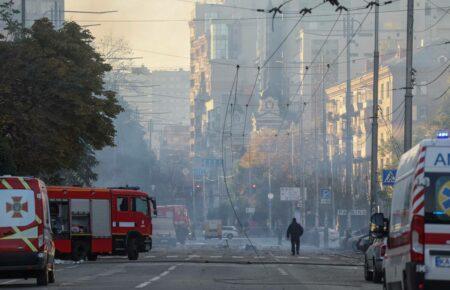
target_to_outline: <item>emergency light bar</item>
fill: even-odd
[[[438,132],[437,130],[436,138],[439,139],[448,139],[449,137],[449,131],[447,130],[439,130]]]

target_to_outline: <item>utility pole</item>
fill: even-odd
[[[268,152],[268,177],[269,191],[268,197],[269,197],[270,194],[272,194],[271,177],[271,154],[272,153]],[[272,231],[272,200],[273,199],[269,198],[268,199],[269,205],[269,229],[271,233]]]
[[[407,37],[406,60],[406,80],[405,103],[405,108],[404,141],[404,152],[408,151],[412,146],[412,102],[413,70],[412,66],[413,60],[413,38],[414,16],[414,0],[408,0],[407,7]]]
[[[319,175],[318,177],[319,171],[319,165],[318,158],[319,160],[318,135],[318,97],[315,97],[314,100],[314,162],[315,196],[314,214],[315,218],[315,228],[319,227],[319,204],[320,200],[319,195],[320,195],[319,184]],[[323,67],[321,68],[322,78],[322,83],[323,81]]]
[[[326,106],[327,102],[326,101],[327,99],[325,91],[325,67],[324,56],[322,52],[322,83],[321,87],[322,101],[322,131],[323,165],[323,180],[324,188],[329,188],[330,190],[329,183],[329,170],[328,172],[329,167],[328,152],[327,153],[328,148],[327,137],[327,113]],[[329,215],[329,210],[328,205],[324,205],[326,206],[325,212],[324,231],[324,247],[328,249],[329,238],[328,233],[329,223],[328,225]]]
[[[379,72],[379,0],[376,0],[375,9],[375,18],[374,41],[374,57],[373,80],[373,106],[372,129],[371,159],[371,168],[370,191],[370,212],[374,214],[374,209],[376,197],[378,190],[378,94]]]
[[[353,170],[353,146],[352,125],[353,109],[352,102],[351,79],[351,39],[353,32],[353,22],[350,18],[350,14],[347,10],[346,27],[346,33],[347,47],[346,51],[347,65],[346,96],[346,135],[345,139],[346,147],[346,166],[345,183],[346,197],[345,199],[347,210],[353,208],[352,176]],[[351,225],[351,219],[349,214],[348,218],[348,222],[347,226],[350,227]]]
[[[21,3],[21,23],[23,28],[27,27],[26,26],[26,0],[22,0]]]
[[[206,173],[204,170],[203,175],[203,208],[203,221],[206,222],[207,218],[207,213],[206,196]]]
[[[300,138],[299,143],[299,153],[300,171],[301,177],[300,175],[301,185],[301,192],[303,200],[303,208],[301,209],[302,217],[302,222],[305,227],[306,223],[306,198],[305,175],[305,158],[303,158],[304,154],[304,141],[305,143],[304,134],[304,118],[305,106],[304,101],[302,96],[300,107],[300,126],[299,130],[300,130],[299,134]]]

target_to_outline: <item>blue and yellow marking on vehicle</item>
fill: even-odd
[[[450,216],[450,181],[446,181],[441,187],[438,192],[438,199],[439,207],[444,211],[446,215]]]

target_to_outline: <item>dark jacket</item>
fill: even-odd
[[[302,236],[303,232],[303,227],[299,224],[295,222],[292,222],[289,226],[287,232],[287,238],[289,238],[292,240],[296,240],[300,238]]]

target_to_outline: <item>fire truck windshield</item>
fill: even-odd
[[[427,175],[430,179],[430,186],[427,191],[426,195],[425,212],[426,219],[428,222],[443,223],[450,223],[450,174],[435,173]]]
[[[147,215],[149,214],[149,210],[148,203],[146,198],[132,198],[132,205],[133,211],[138,212],[140,212]]]

